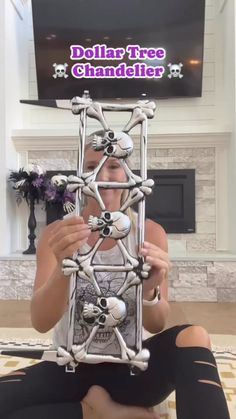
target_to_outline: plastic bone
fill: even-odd
[[[63,206],[64,211],[68,213],[72,213],[75,209],[75,204],[68,201],[64,203]]]
[[[123,131],[128,132],[138,124],[142,123],[147,117],[146,114],[141,108],[138,107],[133,110],[133,111],[130,119],[123,129]]]
[[[95,274],[95,268],[92,264],[91,266],[91,259],[89,258],[80,263],[81,272],[80,270],[80,277],[85,280],[86,280],[91,283],[94,287],[97,295],[101,295],[101,291],[96,279]]]
[[[80,345],[72,345],[72,351],[74,355],[76,361],[79,361],[77,362],[84,360],[87,354],[88,348],[90,344],[94,338],[100,326],[99,325],[95,325],[92,330],[86,341],[84,342]]]
[[[70,175],[68,178],[67,190],[70,192],[74,192],[80,188],[82,188],[84,185],[84,181],[83,179],[79,177],[74,175]]]
[[[127,104],[123,104],[101,103],[102,110],[105,111],[132,111],[136,108],[138,107],[140,108],[147,113],[147,117],[149,118],[153,118],[154,116],[155,111],[156,107],[156,103],[152,101],[146,100],[139,100],[141,101],[137,101],[137,103]],[[81,98],[77,97],[78,100],[84,100]]]
[[[87,111],[87,115],[90,117],[95,119],[100,122],[103,127],[105,130],[109,130],[109,127],[106,120],[104,115],[103,112],[102,104],[97,102],[93,102],[88,108]]]
[[[58,365],[62,366],[72,363],[73,365],[74,359],[71,353],[69,353],[66,349],[62,347],[58,347],[57,354],[57,361]]]
[[[137,187],[130,191],[129,195],[127,199],[121,207],[120,210],[123,211],[124,211],[129,207],[139,202],[145,196],[149,195],[152,191],[151,187],[154,183],[152,179],[148,179],[145,181],[143,181],[141,186],[139,187]]]
[[[134,174],[127,164],[125,160],[121,160],[121,164],[130,182],[132,182],[133,185],[141,185],[143,179],[139,176]]]
[[[127,208],[139,202],[144,196],[143,192],[139,189],[141,188],[133,188],[135,189],[131,190],[129,194],[127,199],[121,207],[120,210],[123,211],[127,210]]]
[[[128,261],[133,268],[136,268],[139,264],[138,260],[134,257],[130,255],[130,254],[124,245],[122,241],[123,240],[117,240],[117,244],[119,247],[120,251],[121,251],[124,258],[125,259]]]
[[[97,167],[91,172],[84,172],[82,175],[82,177],[85,183],[88,184],[90,182],[94,182],[96,179],[97,175],[102,168],[108,158],[108,156],[103,156]]]
[[[128,271],[126,278],[124,282],[120,288],[117,293],[118,296],[123,294],[126,290],[130,288],[131,286],[138,285],[142,282],[141,281],[139,277],[135,272],[131,271],[129,273]]]
[[[72,99],[72,112],[77,115],[81,113],[84,110],[86,110],[87,115],[90,117],[99,121],[105,130],[109,130],[109,127],[103,113],[103,108],[102,104],[97,102],[93,102],[89,97],[82,97],[77,96]]]
[[[77,273],[79,271],[79,267],[76,261],[70,258],[65,258],[62,263],[62,271],[65,276],[69,276],[74,273]]]
[[[99,204],[102,210],[105,210],[105,206],[98,189],[98,185],[97,182],[90,182],[90,183],[82,188],[83,193],[87,196],[89,196],[95,198]]]
[[[152,179],[142,180],[142,185],[140,186],[140,190],[146,195],[148,195],[152,193],[152,188],[154,184],[154,180]]]
[[[146,113],[148,118],[153,118],[155,113],[156,108],[156,104],[154,101],[144,100],[140,100],[135,103],[120,104],[106,103],[99,103],[102,111],[132,111],[138,107],[142,109]],[[87,92],[85,91],[85,95],[82,97],[77,96],[73,98],[71,102],[72,106],[72,112],[75,114],[80,114],[81,111],[85,109],[87,110],[91,105],[92,107],[94,103],[97,104],[97,102],[93,102],[89,95],[86,95]]]
[[[136,354],[134,350],[130,349],[126,344],[120,332],[117,327],[116,328],[115,326],[114,331],[117,337],[121,350],[121,358],[124,360],[129,360],[132,365],[136,366],[142,370],[146,370],[148,365],[147,361],[149,360],[150,354],[148,350],[147,349],[143,349],[139,352]]]
[[[129,217],[125,214],[119,211],[113,212],[103,211],[100,217],[96,217],[92,216],[89,217],[88,224],[92,231],[100,230],[100,235],[105,238],[106,237],[110,237],[115,239],[119,239],[123,238],[127,236],[129,232],[131,227],[131,223]]]
[[[143,263],[143,265],[140,272],[142,278],[147,279],[149,277],[149,273],[151,270],[151,265],[150,265],[147,263]]]
[[[80,276],[85,279],[89,281],[94,286],[97,293],[99,296],[101,293],[101,291],[96,280],[94,273],[94,268],[92,264],[91,265],[91,261],[98,248],[104,239],[100,238],[96,244],[91,250],[91,251],[84,255],[77,254],[75,258],[76,259],[66,258],[64,259],[62,263],[62,269],[63,273],[65,276],[69,276],[74,273],[78,273],[79,270],[80,272]]]
[[[80,114],[83,110],[87,110],[87,108],[91,105],[92,101],[92,99],[88,96],[82,97],[77,96],[73,97],[71,102],[72,108],[72,112],[75,116],[76,115]]]

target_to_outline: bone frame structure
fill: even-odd
[[[144,240],[145,212],[145,197],[151,193],[154,181],[147,178],[147,118],[153,118],[155,109],[155,102],[139,101],[135,104],[125,105],[126,106],[93,102],[87,91],[82,98],[76,97],[72,99],[72,113],[80,116],[77,174],[68,177],[68,190],[76,193],[76,215],[81,215],[81,203],[83,194],[96,199],[101,209],[101,217],[90,216],[88,223],[92,231],[99,231],[100,237],[93,247],[85,254],[75,253],[72,258],[63,259],[62,270],[65,276],[70,276],[70,289],[69,322],[67,348],[58,347],[58,363],[66,366],[66,371],[73,371],[80,362],[94,363],[105,362],[128,363],[132,370],[136,367],[141,370],[145,370],[148,365],[149,353],[146,349],[142,349],[142,280],[147,278],[150,268],[142,257],[134,258],[121,240],[128,235],[131,228],[131,223],[128,217],[124,212],[132,205],[138,203],[137,240],[140,247]],[[84,301],[82,313],[84,320],[92,323],[91,331],[83,342],[76,345],[74,339],[76,316],[76,294],[77,282],[81,278],[89,282],[93,288],[98,301],[103,301],[106,312],[102,310],[101,303],[95,304],[88,301]],[[136,287],[136,309],[137,329],[135,347],[129,348],[118,327],[126,317],[125,303],[122,294],[131,287]],[[120,355],[91,353],[89,347],[99,329],[105,326],[112,327],[120,347]],[[103,132],[95,133],[91,146],[94,151],[103,151],[103,156],[94,170],[87,172],[83,172],[85,148],[87,133],[87,118],[94,118],[101,124]],[[124,261],[123,265],[101,265],[93,263],[93,259],[101,244],[108,236],[116,240]],[[127,176],[127,182],[115,182],[97,181],[97,176],[109,157],[118,158]],[[115,295],[104,296],[96,277],[96,272],[122,272],[126,274],[125,279]],[[106,210],[99,188],[112,189],[126,189],[130,192],[125,202],[118,211],[110,212]],[[138,124],[141,125],[140,134],[140,176],[135,175],[128,166],[126,159],[133,153],[133,142],[128,132]],[[120,132],[112,131],[105,117],[104,111],[130,111],[132,116]]]
[[[74,115],[79,115],[79,134],[77,168],[77,176],[69,176],[67,180],[67,189],[75,193],[75,212],[77,216],[81,214],[83,195],[92,197],[96,199],[101,209],[101,217],[90,216],[88,223],[92,231],[99,231],[100,237],[93,247],[85,254],[75,253],[72,258],[63,259],[62,268],[63,273],[70,281],[69,316],[67,342],[67,347],[60,346],[55,350],[35,350],[35,357],[31,351],[24,348],[18,350],[18,356],[28,357],[56,362],[60,365],[65,366],[67,372],[74,372],[76,367],[82,362],[89,363],[111,362],[128,364],[132,375],[137,370],[143,371],[147,369],[150,354],[148,350],[142,347],[142,281],[148,277],[151,268],[141,256],[135,257],[130,254],[123,241],[131,229],[131,223],[125,212],[131,205],[138,204],[137,235],[138,248],[143,245],[145,222],[145,197],[151,193],[154,183],[152,179],[147,179],[147,120],[154,117],[156,106],[155,102],[146,100],[129,103],[105,103],[93,102],[87,90],[82,97],[74,97],[69,106],[68,101],[56,101],[56,108],[71,109]],[[81,344],[75,343],[76,305],[76,285],[80,278],[86,281],[93,289],[96,303],[86,300],[83,305],[82,315],[85,321],[89,320],[92,324],[91,332]],[[95,135],[92,144],[93,149],[99,151],[103,150],[103,157],[96,168],[90,172],[83,172],[84,159],[87,131],[87,118],[94,118],[100,123],[105,134],[101,137]],[[119,328],[126,317],[127,311],[126,304],[123,293],[135,286],[136,304],[136,323],[135,346],[129,347]],[[119,356],[113,354],[91,353],[89,346],[93,341],[98,331],[106,325],[112,328],[120,349]],[[113,264],[109,265],[93,264],[93,259],[101,244],[108,237],[114,238],[125,262],[121,265]],[[118,158],[125,172],[128,180],[123,183],[99,181],[95,179],[109,157]],[[122,272],[126,274],[123,283],[119,286],[115,295],[104,295],[96,277],[96,272]],[[110,212],[106,210],[105,205],[99,192],[99,188],[114,189],[127,189],[129,193],[127,198],[118,211]],[[140,124],[140,176],[135,175],[128,166],[126,160],[133,152],[133,143],[128,131]],[[115,132],[110,128],[103,112],[131,112],[131,117],[124,127],[120,132]],[[7,355],[15,353],[15,348],[9,349],[0,353]],[[61,180],[58,175],[56,182],[65,182],[65,176]],[[50,101],[42,106],[55,106]]]

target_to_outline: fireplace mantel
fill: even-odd
[[[78,146],[78,131],[65,129],[66,130],[36,129],[20,129],[12,131],[12,139],[16,149],[18,152],[22,152],[32,150],[75,150]],[[229,143],[231,135],[230,131],[219,132],[205,131],[201,131],[193,133],[189,130],[184,132],[159,132],[155,134],[152,133],[148,135],[148,148],[185,147],[227,147]],[[135,133],[132,137],[135,143],[139,143],[139,136]]]

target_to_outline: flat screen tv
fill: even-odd
[[[89,90],[91,97],[95,99],[145,98],[201,97],[202,88],[205,0],[45,0],[32,0],[33,21],[38,91],[39,99],[70,99],[76,95],[81,96],[84,90]]]

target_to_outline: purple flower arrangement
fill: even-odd
[[[16,199],[18,206],[24,198],[29,206],[31,199],[38,204],[40,200],[52,204],[58,204],[62,206],[65,213],[69,213],[73,211],[75,207],[75,193],[68,192],[66,188],[67,184],[67,177],[59,174],[52,177],[51,179],[47,177],[45,173],[39,165],[31,164],[17,171],[10,171],[9,180],[13,185],[13,189],[16,190]]]

